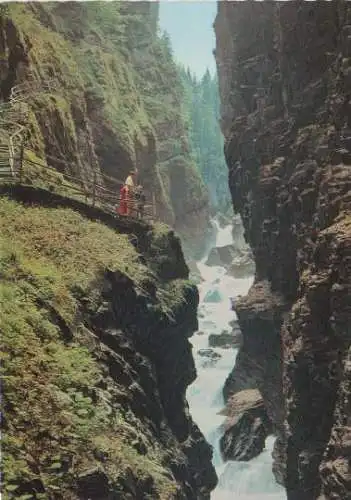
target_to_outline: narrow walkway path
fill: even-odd
[[[36,168],[41,172],[45,169],[50,175],[50,171],[57,175],[58,171],[46,163],[51,160],[69,166],[68,162],[58,158],[47,157],[33,161],[25,157],[26,152],[32,151],[24,147],[29,135],[28,118],[30,109],[28,103],[29,98],[40,93],[50,93],[57,88],[57,81],[51,80],[43,83],[36,81],[27,81],[17,85],[12,88],[9,101],[0,103],[0,184],[23,184],[23,163],[30,163],[31,167]],[[105,211],[115,215],[120,202],[120,189],[123,185],[122,181],[94,171],[94,176],[91,181],[83,180],[78,177],[74,177],[65,173],[63,175],[71,196],[67,194],[67,198],[78,198],[89,205],[96,206]],[[156,220],[155,202],[153,198],[141,207],[140,203],[132,197],[127,203],[131,214],[126,217],[135,218],[141,217],[151,220]],[[52,179],[49,184],[55,184],[55,175]],[[60,189],[58,177],[56,189]]]

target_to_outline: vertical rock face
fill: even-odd
[[[351,275],[350,253],[351,243],[351,102],[351,6],[346,2],[294,2],[219,2],[215,28],[217,40],[216,54],[222,106],[222,130],[225,136],[225,150],[234,209],[240,213],[244,224],[246,238],[252,248],[256,265],[255,282],[247,297],[240,299],[235,306],[245,340],[225,389],[225,395],[247,388],[259,388],[277,432],[274,469],[278,481],[286,485],[289,500],[310,500],[318,498],[350,499],[350,411]]]
[[[76,3],[72,2],[46,4],[38,2],[23,4],[2,4],[0,11],[0,101],[9,99],[13,88],[17,94],[17,99],[24,100],[26,113],[16,108],[16,121],[26,128],[27,139],[25,159],[50,165],[62,174],[67,174],[79,179],[86,187],[96,178],[115,192],[120,186],[105,177],[111,177],[121,184],[132,169],[137,169],[149,202],[155,201],[158,219],[170,225],[192,243],[191,249],[205,245],[205,233],[209,225],[209,202],[207,190],[192,157],[183,110],[184,93],[180,74],[172,55],[169,40],[159,35],[158,2],[144,2],[105,4]],[[54,184],[44,176],[38,176],[26,162],[23,173],[27,182],[37,185]],[[5,131],[9,133],[7,123],[12,117],[2,110]]]

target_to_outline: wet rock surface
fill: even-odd
[[[249,252],[244,252],[239,255],[233,259],[228,269],[228,273],[234,277],[238,279],[245,278],[252,276],[255,272],[255,265]]]
[[[236,249],[235,249],[234,245],[228,245],[221,247],[214,247],[210,252],[207,260],[205,265],[212,266],[221,266],[225,267],[229,266],[233,259],[236,253]]]
[[[214,290],[209,290],[206,294],[204,301],[206,303],[217,303],[221,302],[222,299],[220,291],[216,289],[212,289]]]
[[[251,251],[247,248],[241,248],[233,244],[234,245],[228,245],[221,247],[214,247],[209,254],[206,265],[211,266],[221,266],[228,270],[229,273],[236,278],[241,278],[251,276],[255,271],[255,265],[253,260]]]
[[[206,348],[204,349],[200,349],[197,353],[202,359],[201,363],[201,367],[210,369],[215,367],[218,361],[221,359],[222,355],[210,348]]]
[[[238,328],[230,332],[226,330],[218,334],[210,334],[208,339],[210,347],[217,347],[226,348],[239,347],[242,342],[242,336],[240,328]]]
[[[350,85],[351,51],[351,8],[349,2],[220,2],[215,27],[217,40],[216,53],[221,100],[221,125],[225,138],[225,150],[234,209],[242,215],[245,237],[252,249],[256,266],[255,282],[248,295],[235,303],[244,341],[224,390],[226,396],[247,388],[259,388],[278,437],[274,453],[274,471],[278,481],[285,484],[289,500],[315,500],[319,498],[341,500],[350,499],[350,471],[346,458],[349,448],[350,404],[350,370],[349,351],[351,343],[350,264],[351,229],[350,224],[351,196],[350,146],[351,130]]]
[[[200,284],[203,280],[201,273],[197,265],[196,261],[193,260],[188,258],[187,263],[190,272],[189,277],[196,285]]]
[[[262,452],[265,446],[265,440],[271,429],[271,424],[264,406],[263,400],[258,390],[253,389],[239,392],[229,398],[226,407],[221,413],[228,417],[223,424],[225,431],[220,441],[220,448],[224,460],[230,460],[247,461],[252,459]]]
[[[217,353],[212,349],[201,349],[198,351],[198,355],[204,357],[210,358],[211,359],[218,359],[222,356],[221,355]]]

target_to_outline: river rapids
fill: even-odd
[[[208,441],[213,447],[213,463],[216,469],[219,480],[218,485],[212,494],[211,500],[286,500],[286,495],[283,488],[276,483],[272,471],[272,459],[271,454],[274,442],[274,436],[269,437],[266,441],[266,449],[257,457],[247,462],[230,461],[223,463],[219,447],[219,441],[222,434],[221,427],[225,417],[217,414],[224,406],[222,390],[226,378],[233,367],[237,353],[237,349],[211,348],[214,352],[220,355],[219,359],[212,361],[205,357],[198,354],[199,350],[209,348],[208,341],[209,334],[218,334],[225,330],[231,331],[230,321],[236,319],[236,315],[231,309],[230,298],[239,295],[245,295],[253,281],[253,277],[242,279],[236,279],[228,275],[223,267],[210,267],[205,264],[207,257],[197,263],[204,281],[199,286],[200,299],[199,312],[199,332],[194,335],[192,339],[194,357],[197,370],[197,379],[188,389],[187,394],[190,410],[194,420],[199,426]],[[220,229],[217,225],[216,247],[224,246],[233,243],[232,234],[232,225]]]

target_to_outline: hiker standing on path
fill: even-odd
[[[120,191],[120,201],[118,209],[118,213],[121,215],[127,215],[128,209],[128,200],[127,202],[128,196],[128,188],[125,183],[121,188]]]
[[[143,218],[144,214],[144,207],[146,199],[142,185],[139,184],[135,189],[135,196],[137,213],[137,217],[139,218]]]
[[[126,215],[131,215],[133,214],[134,206],[134,194],[136,179],[136,172],[131,170],[128,176],[125,181],[125,186],[127,189],[127,210]]]
[[[136,172],[134,171],[130,171],[128,176],[127,177],[125,181],[125,185],[129,187],[134,188],[135,186],[136,176]]]

